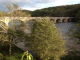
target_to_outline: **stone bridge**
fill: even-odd
[[[55,22],[53,23],[60,22],[58,23],[64,22],[68,22],[72,20],[74,18],[72,17],[0,17],[0,25],[2,22],[5,26],[9,26],[8,23],[13,20],[19,20],[23,26],[27,21],[33,21],[41,19],[45,19],[48,18],[49,20]]]

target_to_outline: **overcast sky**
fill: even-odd
[[[63,5],[67,5],[76,4],[80,4],[80,0],[0,0],[0,10],[4,11],[8,11],[7,10],[5,3],[5,2],[10,3],[18,3],[19,6],[26,10],[34,11],[34,10],[43,8],[52,7]]]

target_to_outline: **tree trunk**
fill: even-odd
[[[10,39],[9,49],[9,53],[11,56],[11,41]]]

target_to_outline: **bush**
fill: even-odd
[[[66,54],[65,50],[66,52],[65,43],[65,42],[61,36],[61,34],[58,28],[56,28],[53,22],[48,19],[44,20],[39,20],[35,21],[33,25],[33,29],[30,37],[30,40],[27,41],[33,42],[31,44],[29,43],[30,44],[26,43],[26,47],[28,45],[34,52],[35,53],[39,55],[37,56],[39,56],[41,60],[47,60],[51,59],[52,56],[53,58],[53,60],[59,60],[61,56],[65,55]]]
[[[0,52],[0,60],[3,56]]]
[[[11,56],[10,57],[6,57],[3,59],[8,60],[19,60],[15,58],[16,57]]]

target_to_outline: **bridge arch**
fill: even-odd
[[[57,19],[56,22],[61,23],[63,21],[61,19]]]
[[[62,22],[67,22],[67,19],[63,19]]]
[[[68,22],[71,22],[72,19],[70,18],[69,17]]]

